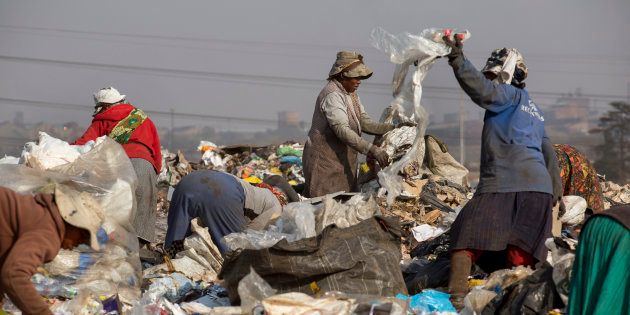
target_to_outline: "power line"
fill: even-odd
[[[59,33],[83,35],[93,35],[111,37],[121,37],[136,40],[139,38],[157,40],[161,40],[213,44],[220,43],[232,45],[266,46],[274,48],[280,47],[291,48],[302,47],[305,49],[331,49],[338,50],[339,45],[328,43],[319,44],[259,41],[237,40],[183,36],[177,36],[146,34],[138,34],[92,31],[42,27],[22,26],[0,24],[0,27],[8,30],[24,30],[51,33]],[[574,62],[615,63],[626,63],[630,62],[630,56],[620,55],[570,54],[536,53],[528,53],[528,59],[538,59],[557,63],[558,61],[565,62],[568,60],[574,60]],[[486,52],[473,52],[468,55],[481,56],[488,56]],[[371,46],[361,45],[354,45],[355,47],[363,49],[375,49]]]
[[[277,120],[256,118],[248,118],[228,116],[212,115],[188,113],[172,113],[169,111],[163,111],[147,110],[146,113],[151,115],[162,116],[169,116],[173,115],[177,117],[200,120],[218,120],[240,122],[260,124],[277,124]],[[4,102],[28,106],[44,108],[52,108],[72,110],[93,111],[94,107],[75,104],[52,102],[48,102],[32,100],[0,97],[0,102]]]
[[[165,75],[169,77],[179,77],[201,79],[214,81],[247,84],[255,84],[271,86],[309,88],[315,85],[320,85],[324,83],[324,80],[309,79],[304,78],[286,77],[262,75],[241,74],[195,70],[187,70],[140,66],[128,65],[118,65],[102,63],[58,60],[50,59],[0,55],[0,59],[19,62],[47,64],[84,67],[132,73],[144,73],[156,75]],[[601,94],[581,94],[582,97],[602,99],[626,99],[628,96]],[[423,89],[449,91],[458,93],[460,89],[455,87],[423,86]],[[365,86],[377,89],[384,89],[391,90],[391,85],[383,83],[363,83]],[[531,95],[544,95],[558,97],[567,96],[562,93],[553,92],[529,91]],[[373,91],[367,91],[369,94]]]

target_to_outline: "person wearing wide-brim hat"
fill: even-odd
[[[10,298],[11,302],[25,314],[52,314],[47,304],[37,292],[31,280],[38,267],[53,260],[57,255],[61,248],[71,249],[80,244],[88,244],[97,252],[100,248],[99,237],[102,230],[101,226],[103,222],[100,212],[91,207],[85,205],[89,203],[88,197],[71,195],[68,188],[57,186],[54,193],[40,193],[33,195],[23,195],[5,187],[0,187],[0,311],[2,308],[4,293]]]
[[[394,129],[395,125],[379,123],[371,119],[367,114],[356,92],[362,80],[368,79],[372,74],[372,70],[364,64],[362,55],[356,52],[346,51],[337,52],[337,58],[329,73],[328,82],[319,94],[316,103],[311,126],[305,146],[303,160],[305,181],[304,195],[308,197],[316,197],[339,191],[344,191],[348,192],[357,191],[357,161],[358,153],[369,155],[375,158],[381,167],[385,167],[389,162],[389,157],[383,149],[361,138],[363,132],[373,135],[382,135]]]

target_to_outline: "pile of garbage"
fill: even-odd
[[[630,183],[622,186],[613,182],[609,181],[604,182],[600,183],[604,197],[604,206],[606,210],[612,206],[624,204],[630,204]]]
[[[297,186],[304,183],[302,164],[303,145],[298,143],[290,143],[279,145],[273,145],[261,147],[247,146],[226,146],[220,147],[209,141],[201,141],[198,150],[203,154],[201,160],[196,163],[188,161],[184,155],[179,151],[175,154],[163,148],[162,153],[164,166],[158,178],[158,184],[164,186],[174,186],[180,181],[182,177],[194,170],[209,169],[230,173],[250,183],[255,184],[261,183],[269,175],[280,175],[285,177],[291,186]]]
[[[457,215],[473,195],[467,181],[468,170],[454,159],[440,139],[426,134],[428,116],[420,102],[422,80],[435,60],[449,52],[439,42],[441,35],[437,29],[424,30],[420,35],[402,34],[394,36],[381,29],[372,32],[374,46],[388,53],[397,66],[393,84],[394,100],[381,117],[382,122],[396,123],[414,121],[418,126],[398,128],[376,140],[392,158],[392,164],[384,169],[362,165],[361,172],[365,180],[359,193],[336,193],[285,205],[281,216],[260,229],[249,229],[228,235],[223,240],[230,251],[223,256],[201,222],[193,219],[190,236],[177,245],[180,250],[172,257],[164,252],[159,241],[140,248],[130,223],[136,180],[132,166],[119,144],[106,137],[82,146],[73,146],[42,133],[38,143],[27,144],[21,158],[5,158],[0,161],[0,185],[25,193],[63,187],[74,197],[97,208],[104,219],[100,240],[103,249],[94,251],[85,246],[61,251],[54,261],[43,266],[32,279],[39,293],[46,297],[56,314],[306,314],[457,314],[446,292],[450,264],[449,249],[450,243],[449,230]],[[560,219],[563,227],[559,236],[547,240],[549,259],[535,270],[524,267],[497,269],[480,262],[469,279],[470,293],[466,296],[463,314],[540,312],[557,312],[567,304],[569,276],[578,239],[576,233],[586,214],[586,201],[574,195],[564,198],[567,210]],[[211,169],[230,173],[252,184],[262,183],[270,175],[282,175],[299,193],[304,182],[302,167],[303,145],[295,143],[261,147],[249,146],[221,146],[202,140],[197,149],[203,155],[198,162],[191,162],[181,152],[173,153],[163,150],[163,167],[158,178],[161,189],[158,198],[158,240],[164,239],[170,194],[182,178],[194,170]],[[602,185],[608,204],[628,203],[630,187],[604,181]],[[10,303],[4,303],[4,311],[17,311]]]

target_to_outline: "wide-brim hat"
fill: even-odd
[[[363,56],[357,52],[349,51],[341,51],[337,53],[337,57],[335,62],[332,67],[329,73],[329,79],[340,73],[342,73],[344,77],[366,79],[370,77],[373,73],[373,71],[363,63]]]
[[[98,251],[100,249],[97,234],[102,224],[102,218],[100,213],[100,207],[96,202],[89,194],[84,192],[78,194],[70,189],[62,185],[58,185],[55,189],[55,200],[60,213],[64,221],[78,228],[86,229],[90,235],[90,245],[93,249]]]

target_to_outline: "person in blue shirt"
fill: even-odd
[[[478,71],[463,54],[463,44],[457,36],[454,41],[445,36],[444,41],[451,49],[448,59],[458,83],[474,103],[485,109],[481,148],[480,177],[474,196],[459,213],[451,228],[451,265],[449,288],[454,306],[460,310],[463,306],[463,299],[468,291],[467,279],[470,274],[472,263],[486,253],[501,258],[501,267],[524,265],[534,266],[537,262],[546,260],[547,252],[544,241],[551,236],[552,212],[554,200],[552,180],[543,153],[553,153],[553,147],[545,132],[545,119],[541,110],[531,98],[525,86],[527,71],[522,55],[514,48],[496,49],[491,55],[482,71]]]

